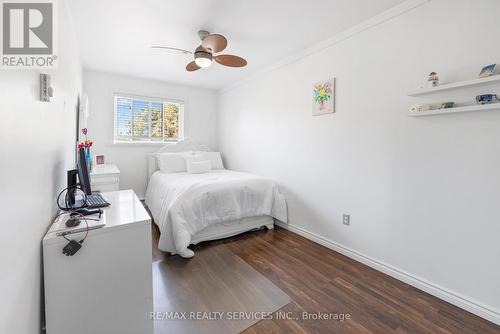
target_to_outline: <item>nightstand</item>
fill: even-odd
[[[92,171],[90,173],[91,185],[92,191],[104,192],[113,191],[119,191],[119,181],[120,171],[116,165],[112,164],[107,164],[102,166],[94,166]]]

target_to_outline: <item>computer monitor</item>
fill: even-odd
[[[85,192],[86,195],[90,195],[92,194],[90,182],[89,173],[87,166],[86,158],[85,153],[85,149],[81,148],[80,148],[78,152],[78,159],[77,163],[78,177],[81,189]]]

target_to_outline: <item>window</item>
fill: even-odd
[[[184,104],[180,101],[168,101],[154,98],[138,97],[115,95],[114,101],[115,115],[114,143],[133,142],[143,142],[151,143],[158,142],[177,141],[183,139],[183,124]]]

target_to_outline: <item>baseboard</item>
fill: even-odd
[[[274,222],[279,226],[335,251],[375,269],[425,292],[465,310],[500,326],[500,310],[487,306],[448,289],[441,287],[426,280],[411,274],[392,266],[376,260],[356,251],[342,245],[319,236],[300,227],[280,222]]]

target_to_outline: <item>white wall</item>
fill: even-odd
[[[368,29],[362,24],[359,32],[330,46],[221,91],[217,121],[219,148],[225,157],[229,168],[257,173],[276,180],[288,199],[290,224],[302,231],[313,233],[329,243],[344,247],[417,278],[441,291],[448,291],[465,304],[471,301],[478,304],[471,306],[500,321],[500,220],[500,115],[499,111],[412,118],[406,115],[410,105],[419,102],[446,101],[451,98],[445,94],[429,100],[408,97],[406,92],[418,88],[431,70],[438,71],[442,82],[475,78],[483,65],[500,62],[500,46],[494,39],[500,28],[498,17],[500,2],[493,0],[434,0]],[[312,83],[332,77],[337,77],[337,114],[311,117]],[[481,91],[469,90],[451,97],[457,100],[471,99]],[[351,227],[341,224],[342,213],[351,213]],[[500,86],[483,89],[483,93],[500,93]]]
[[[115,93],[122,93],[143,96],[180,99],[185,101],[185,137],[197,142],[215,148],[215,122],[214,118],[216,103],[216,92],[212,90],[169,83],[100,72],[84,71],[84,90],[89,99],[89,111],[90,115],[88,119],[89,136],[94,142],[93,153],[102,153],[106,154],[108,162],[116,164],[121,171],[120,182],[120,189],[134,189],[140,199],[144,197],[146,186],[147,171],[146,154],[154,152],[161,147],[156,144],[145,144],[141,145],[131,144],[113,144],[113,132],[114,120],[113,97]]]
[[[55,198],[57,194],[66,184],[66,170],[74,167],[75,121],[78,95],[81,90],[81,66],[65,1],[58,1],[59,27],[59,68],[51,71],[55,96],[50,103],[40,102],[38,90],[39,71],[4,70],[0,72],[0,206],[2,211],[0,241],[0,261],[2,268],[0,275],[0,333],[33,334],[41,331],[42,288],[41,241],[56,212]]]

